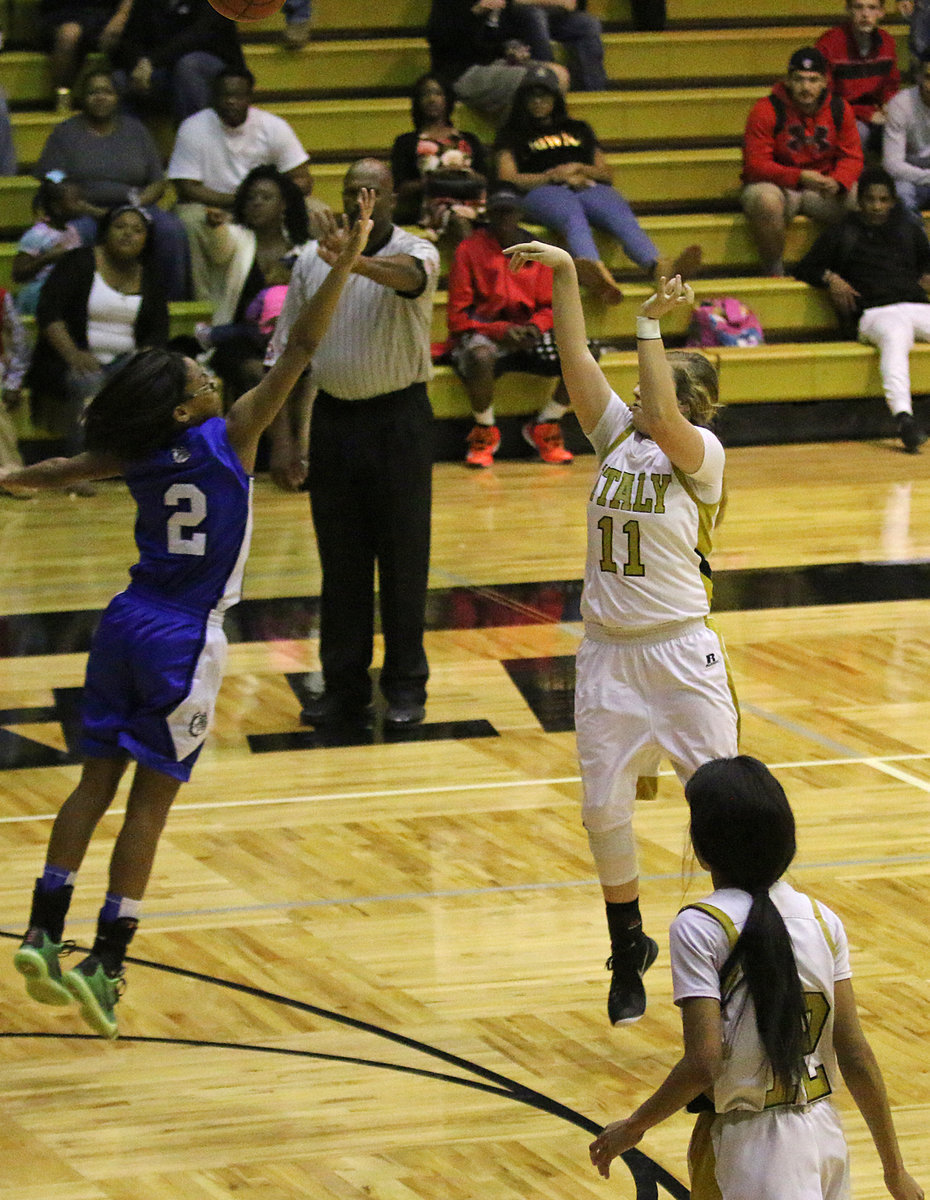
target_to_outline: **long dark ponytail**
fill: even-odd
[[[794,858],[796,845],[794,816],[782,787],[764,764],[747,755],[708,761],[696,771],[687,784],[685,794],[690,809],[692,842],[699,857],[729,886],[749,892],[753,901],[744,926],[721,971],[724,1006],[744,982],[754,1003],[758,1031],[776,1080],[790,1098],[794,1095],[802,1076],[807,1040],[805,1000],[788,931],[768,891]]]

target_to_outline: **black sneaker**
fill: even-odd
[[[339,696],[325,691],[321,693],[310,693],[300,715],[301,724],[315,727],[320,726],[348,724],[370,724],[372,717],[372,710],[370,704],[348,702]]]
[[[646,1007],[646,994],[641,978],[658,956],[658,945],[653,939],[641,933],[628,949],[614,954],[607,960],[606,967],[613,972],[608,998],[608,1017],[613,1026],[635,1022],[644,1015]]]
[[[920,447],[927,439],[927,434],[919,425],[911,413],[903,412],[898,414],[896,418],[898,434],[901,439],[905,449],[909,453],[917,453]]]

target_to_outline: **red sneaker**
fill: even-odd
[[[523,427],[523,438],[537,450],[543,462],[551,464],[567,464],[573,461],[573,454],[565,448],[561,426],[558,421],[540,422],[529,421]]]
[[[476,424],[467,436],[468,450],[465,461],[468,466],[476,468],[490,468],[493,463],[493,457],[499,447],[501,439],[499,430],[497,426],[485,426]]]

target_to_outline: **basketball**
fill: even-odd
[[[259,20],[272,15],[281,8],[283,0],[208,0],[212,7],[220,14],[230,19],[238,21],[246,21]]]

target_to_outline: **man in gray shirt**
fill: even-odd
[[[370,239],[346,284],[329,330],[318,347],[310,377],[317,389],[310,432],[307,479],[322,571],[320,654],[325,690],[306,705],[300,719],[312,726],[367,719],[371,694],[370,667],[373,650],[375,567],[384,646],[380,686],[387,701],[386,724],[399,728],[424,720],[428,669],[423,640],[429,561],[433,443],[431,409],[425,384],[431,374],[430,321],[440,262],[436,247],[392,224],[394,193],[390,168],[378,159],[362,159],[350,168],[343,183],[343,207],[353,220],[361,187],[377,193]],[[280,352],[299,307],[322,285],[344,233],[309,244],[297,261],[272,343],[271,358]],[[274,429],[273,461],[295,460],[301,453],[287,420],[279,420]]]
[[[917,85],[901,91],[890,100],[887,106],[883,147],[883,165],[895,182],[898,197],[907,208],[918,211],[930,201],[930,51],[922,57],[917,76]]]

